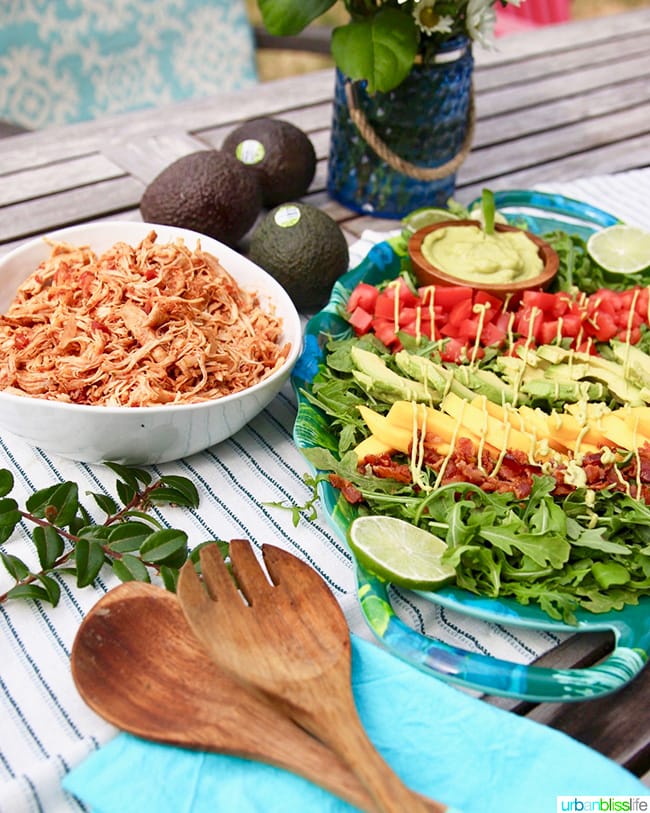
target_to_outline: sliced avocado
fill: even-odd
[[[462,377],[462,373],[466,368],[462,366],[456,366],[451,370],[429,359],[404,351],[400,351],[394,356],[398,365],[406,375],[436,389],[439,399],[443,398],[446,393],[451,392],[465,399],[469,400],[476,394],[472,388],[466,385]]]
[[[401,350],[396,353],[394,357],[397,365],[406,376],[423,384],[431,391],[434,398],[434,403],[439,403],[452,386],[453,382],[453,374],[441,365],[437,364],[429,359]]]
[[[588,377],[604,383],[611,394],[622,403],[627,403],[633,406],[640,406],[644,405],[645,401],[642,395],[641,389],[621,375],[599,367],[595,365],[589,369]]]
[[[551,402],[559,401],[570,402],[575,402],[583,400],[599,400],[606,396],[607,388],[600,383],[583,381],[556,381],[540,379],[533,379],[522,383],[521,390],[533,399],[541,399]]]
[[[544,378],[555,381],[571,382],[575,380],[580,380],[589,377],[590,369],[589,365],[582,363],[573,364],[569,363],[560,363],[556,364],[550,364],[544,368]]]
[[[545,362],[538,354],[534,348],[524,346],[520,346],[516,348],[517,357],[523,360],[528,366],[533,367],[544,366]]]
[[[454,375],[461,380],[474,394],[483,395],[491,401],[498,404],[508,403],[513,404],[517,401],[517,396],[513,387],[497,374],[489,370],[473,369],[465,367],[459,367]]]
[[[580,365],[584,364],[588,366],[587,374],[580,378],[591,378],[604,383],[612,396],[623,403],[628,403],[635,406],[645,404],[640,388],[625,377],[625,369],[622,364],[608,360],[600,356],[578,352],[552,345],[543,345],[537,349],[537,354],[542,358],[553,363],[569,362],[574,367],[576,362]]]
[[[352,360],[357,368],[352,374],[355,379],[366,392],[384,400],[410,400],[429,404],[440,401],[440,397],[428,386],[400,375],[387,367],[386,363],[376,354],[358,347],[352,347],[350,352]]]
[[[614,375],[621,375],[620,365],[616,362],[609,361],[601,356],[594,355],[565,348],[555,345],[541,345],[536,350],[537,355],[545,361],[553,364],[564,363],[585,363],[592,367],[597,367],[602,369],[611,371]]]
[[[650,388],[650,356],[629,343],[612,340],[610,344],[613,354],[622,366],[626,376],[632,383],[644,388]]]
[[[515,384],[521,381],[525,380],[544,379],[544,370],[542,367],[532,366],[526,363],[526,361],[518,357],[512,356],[500,356],[496,358],[496,365],[499,371],[508,382]]]

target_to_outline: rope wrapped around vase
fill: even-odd
[[[366,142],[375,152],[382,159],[393,169],[415,179],[425,181],[431,181],[443,179],[455,173],[467,157],[471,149],[474,134],[475,120],[475,110],[473,88],[470,93],[467,127],[464,139],[458,152],[451,159],[440,165],[433,167],[425,167],[419,166],[403,159],[394,152],[388,146],[377,134],[363,112],[357,104],[352,81],[347,80],[345,84],[345,93],[350,117]]]

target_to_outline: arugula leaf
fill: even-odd
[[[550,565],[554,568],[560,569],[569,558],[570,544],[561,536],[548,534],[540,535],[532,533],[522,533],[519,525],[501,526],[491,528],[483,528],[480,535],[494,546],[502,550],[509,555],[518,550],[526,555],[540,566]]]

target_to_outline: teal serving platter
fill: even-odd
[[[521,605],[511,599],[485,598],[452,586],[433,592],[417,592],[420,597],[449,609],[493,624],[561,633],[613,632],[614,649],[603,661],[590,667],[558,669],[515,663],[486,655],[467,651],[414,630],[398,617],[391,603],[389,584],[356,563],[357,593],[364,618],[379,641],[396,656],[441,680],[488,694],[514,697],[534,701],[581,701],[605,695],[620,689],[636,676],[647,662],[650,650],[650,597],[622,610],[597,615],[579,610],[575,626],[553,620],[538,607]],[[335,283],[328,304],[307,322],[303,350],[292,372],[292,384],[299,404],[293,434],[298,450],[321,446],[336,453],[337,443],[324,414],[305,397],[323,360],[325,343],[333,338],[346,338],[352,331],[341,314],[351,291],[360,281],[376,284],[397,277],[408,257],[406,244],[399,236],[374,245],[362,262]],[[538,234],[560,229],[586,239],[594,231],[621,222],[611,214],[563,196],[525,191],[495,192],[496,206],[509,220]],[[319,487],[321,507],[335,533],[347,546],[347,531],[357,512],[336,489],[324,480]]]

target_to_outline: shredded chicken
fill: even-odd
[[[200,402],[238,392],[266,378],[284,362],[291,345],[280,345],[281,320],[261,308],[257,295],[242,290],[214,256],[201,250],[199,243],[192,253],[182,241],[158,245],[153,231],[136,248],[119,242],[99,257],[87,247],[77,247],[64,243],[52,243],[51,256],[21,285],[7,313],[0,317],[0,389],[18,394],[90,405],[144,406]]]

